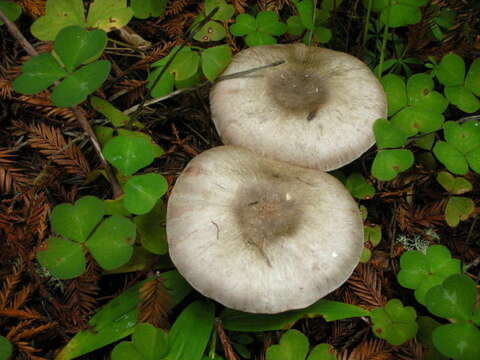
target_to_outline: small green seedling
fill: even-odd
[[[12,345],[9,340],[4,337],[0,335],[0,360],[7,360],[11,357],[13,349]]]
[[[361,255],[360,262],[367,263],[371,258],[372,253],[370,249],[372,249],[379,245],[382,238],[381,225],[376,225],[370,226],[364,225],[364,244],[366,245],[363,250]]]
[[[85,100],[87,96],[97,90],[106,79],[110,71],[111,66],[110,62],[103,60],[93,61],[100,56],[106,45],[106,33],[102,30],[96,30],[88,31],[79,26],[70,26],[61,30],[56,37],[54,45],[54,53],[44,53],[33,57],[22,65],[22,74],[14,80],[13,85],[15,91],[26,94],[34,94],[46,89],[63,78],[60,84],[54,87],[51,97],[53,103],[60,107],[68,107],[76,105]]]
[[[428,0],[397,0],[393,1],[385,0],[372,0],[372,10],[376,12],[380,12],[380,19],[382,23],[394,28],[418,23],[422,18],[420,7],[427,4]],[[368,7],[369,0],[362,0],[365,7]]]
[[[130,6],[133,11],[133,16],[140,19],[146,19],[150,17],[160,17],[165,13],[166,7],[168,0],[130,0]]]
[[[279,36],[283,34],[287,31],[287,26],[283,23],[279,21],[279,17],[274,11],[262,11],[257,14],[256,18],[248,14],[241,14],[236,17],[235,23],[230,26],[230,31],[232,35],[239,37],[244,36],[245,43],[249,46],[270,45],[278,43],[274,36]]]
[[[220,75],[230,62],[232,54],[231,49],[228,45],[220,45],[203,50],[198,48],[185,47],[178,52],[166,71],[163,70],[167,64],[177,51],[179,47],[174,47],[169,55],[154,63],[152,67],[156,68],[149,76],[147,86],[150,90],[152,97],[160,97],[169,94],[176,88],[188,87],[197,85],[200,80],[200,67],[205,78],[212,82]],[[162,77],[157,81],[158,75]]]
[[[443,127],[445,141],[437,141],[433,149],[433,152],[439,161],[452,173],[460,175],[464,175],[468,172],[469,168],[480,174],[480,122],[474,121],[470,121],[462,124],[451,121],[447,121]]]
[[[459,274],[461,266],[460,261],[452,258],[449,250],[445,246],[439,245],[432,245],[427,249],[425,254],[415,250],[405,252],[400,259],[400,264],[401,270],[397,275],[397,279],[400,285],[406,288],[415,289],[415,298],[421,304],[425,305],[426,301],[426,294],[431,288],[440,284],[448,277],[454,274]]]
[[[87,18],[85,18],[83,0],[47,0],[46,7],[46,14],[35,21],[31,27],[31,34],[42,41],[50,41],[54,40],[59,32],[66,27],[74,25],[86,28],[97,28],[108,32],[122,27],[128,24],[133,15],[133,10],[127,7],[127,0],[96,0],[91,3]]]
[[[373,331],[377,337],[384,339],[389,343],[393,345],[400,345],[416,336],[418,326],[415,320],[417,316],[414,308],[409,306],[404,307],[400,300],[396,299],[390,299],[384,307],[378,308],[371,311],[371,318]]]
[[[463,58],[455,54],[451,53],[444,56],[438,65],[434,65],[434,74],[443,85],[445,85],[444,94],[449,101],[461,110],[467,113],[472,113],[480,109],[480,100],[477,98],[480,97],[480,58],[473,61],[468,72],[465,77],[466,67]]]
[[[304,334],[297,330],[290,330],[283,334],[278,345],[273,345],[268,348],[266,352],[266,360],[336,360],[336,351],[327,343],[316,345],[310,352],[309,349],[310,348],[308,339]]]
[[[442,354],[456,360],[473,360],[477,359],[480,352],[480,330],[476,327],[480,325],[480,309],[476,309],[477,295],[476,283],[470,278],[463,274],[455,274],[444,280],[443,283],[432,288],[426,293],[426,305],[429,311],[436,316],[448,319],[453,323],[436,327],[433,331],[432,335],[432,339],[435,346]]]
[[[4,0],[0,1],[0,9],[11,22],[16,21],[20,16],[22,12],[22,10],[21,6],[11,1],[2,1]],[[4,24],[4,23],[0,18],[0,26]]]
[[[178,317],[167,335],[163,330],[157,329],[151,325],[147,324],[138,324],[135,329],[131,342],[123,342],[117,345],[112,352],[112,360],[127,360],[136,359],[140,360],[185,359],[198,360],[202,359],[213,329],[214,319],[214,304],[202,301],[196,301],[187,306]]]
[[[212,20],[208,21],[194,36],[195,40],[203,42],[216,41],[222,40],[226,36],[226,32],[224,26],[221,22],[224,22],[230,19],[233,15],[235,11],[234,7],[230,4],[227,4],[225,0],[205,0],[204,11],[195,19],[194,26],[204,20],[208,14],[212,13],[215,8],[219,8],[212,17]]]
[[[462,177],[456,177],[446,171],[442,171],[437,174],[436,179],[445,190],[452,194],[456,195],[460,195],[469,192],[473,189],[471,182],[466,179]]]
[[[352,196],[360,200],[371,199],[375,194],[375,188],[369,183],[366,180],[360,173],[355,172],[350,174],[345,183],[346,188],[351,192]]]
[[[113,215],[104,219],[105,211],[104,202],[93,196],[85,196],[77,201],[74,205],[70,204],[59,204],[52,210],[51,221],[53,231],[63,237],[53,237],[47,240],[46,247],[37,251],[37,258],[41,265],[45,267],[55,276],[62,279],[69,279],[81,275],[85,270],[86,264],[84,252],[88,250],[101,267],[107,270],[112,270],[128,262],[133,252],[133,246],[136,236],[136,228],[134,223],[126,217],[118,215]]]

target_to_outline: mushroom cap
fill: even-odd
[[[170,255],[178,270],[193,287],[201,293],[231,308],[252,313],[276,313],[308,306],[340,286],[350,275],[358,263],[363,246],[363,224],[358,206],[341,182],[329,174],[265,158],[243,148],[231,146],[222,146],[205,151],[190,161],[179,177],[168,202],[166,227]]]
[[[324,48],[310,47],[298,43],[285,45],[258,46],[246,49],[237,54],[223,74],[227,75],[256,68],[283,60],[283,64],[258,70],[242,76],[217,82],[210,94],[210,103],[213,121],[224,143],[241,146],[271,158],[297,165],[326,171],[338,168],[355,160],[371,147],[375,141],[372,128],[374,121],[387,115],[386,95],[380,83],[370,69],[360,60],[348,54]]]

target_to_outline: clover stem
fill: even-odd
[[[391,1],[393,0],[389,0],[388,4],[388,8],[387,17],[386,21],[383,35],[382,44],[380,56],[380,59],[378,67],[377,77],[380,78],[382,77],[384,59],[386,46],[388,35],[389,25],[391,10]]]

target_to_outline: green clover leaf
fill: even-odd
[[[150,17],[159,17],[163,15],[165,11],[168,0],[130,0],[130,6],[133,11],[133,15],[137,18],[142,19],[146,19]]]
[[[382,238],[381,225],[376,225],[372,226],[364,226],[364,242],[368,242],[374,247],[378,246]]]
[[[229,19],[234,15],[235,9],[233,5],[229,4],[227,4],[225,0],[205,0],[205,14],[208,15],[214,8],[218,7],[218,10],[213,17],[213,20],[225,21]]]
[[[427,308],[432,314],[440,317],[462,321],[470,320],[473,316],[473,312],[477,296],[476,284],[471,278],[463,274],[454,274],[443,281],[443,283],[430,289],[427,293],[425,298]]]
[[[108,161],[125,176],[129,176],[142,168],[147,166],[153,162],[155,155],[151,142],[143,137],[128,135],[124,135],[122,136],[117,136],[108,141],[103,150],[103,154]]]
[[[396,113],[407,105],[408,101],[406,90],[406,86],[404,80],[400,76],[393,74],[389,74],[380,79],[387,97],[388,109],[388,115],[390,116]]]
[[[366,180],[360,173],[352,173],[347,179],[345,184],[346,188],[350,191],[353,196],[358,199],[369,199],[373,197],[375,193],[375,188],[370,184]]]
[[[373,0],[371,4],[373,11],[380,12],[380,19],[382,22],[390,27],[397,27],[415,24],[421,20],[421,12],[419,7],[425,5],[429,0],[397,0],[389,2],[389,0]],[[363,0],[364,7],[368,7],[369,1],[367,0]]]
[[[158,199],[165,194],[168,189],[168,184],[165,178],[159,174],[151,173],[150,174],[140,175],[131,177],[124,186],[124,190],[125,194],[123,200],[124,207],[130,212],[137,215],[147,214],[155,205]]]
[[[465,220],[475,211],[475,206],[473,200],[469,198],[463,197],[451,197],[448,201],[445,211],[445,218],[448,225],[452,227],[456,227],[461,220]]]
[[[98,28],[107,32],[117,29],[119,29],[127,25],[133,16],[134,12],[131,8],[127,6],[127,0],[96,0],[90,5],[87,20],[87,27],[92,28]]]
[[[379,149],[390,148],[394,148],[403,147],[406,143],[408,135],[401,129],[397,127],[391,122],[385,119],[381,118],[376,120],[373,126],[373,130],[375,137],[377,146]]]
[[[309,351],[309,342],[306,336],[298,330],[289,330],[283,334],[278,345],[273,345],[268,348],[266,354],[266,360],[305,360]],[[335,352],[329,344],[320,344],[313,348],[308,357],[307,360],[336,360]]]
[[[105,219],[97,228],[90,238],[87,240],[86,245],[93,257],[104,270],[112,270],[121,266],[128,262],[133,252],[133,246],[136,236],[136,228],[134,223],[125,217],[117,215],[113,215]]]
[[[408,169],[412,166],[414,162],[414,158],[413,154],[410,150],[400,149],[393,150],[379,150],[373,162],[371,170],[372,175],[378,179],[382,181],[388,181],[393,179],[399,173],[404,171]]]
[[[436,179],[442,186],[445,190],[453,194],[458,195],[471,191],[473,188],[472,184],[466,179],[462,177],[456,177],[449,173],[445,171],[440,171],[437,175]]]
[[[168,352],[168,342],[166,333],[162,329],[158,329],[148,323],[140,323],[136,325],[131,342],[124,341],[117,345],[115,347],[111,354],[112,360],[130,360],[134,359],[143,360],[154,360],[162,358],[166,356]]]
[[[439,245],[432,245],[427,250],[425,254],[415,250],[405,252],[400,259],[400,264],[401,270],[397,275],[397,279],[400,285],[406,288],[415,289],[415,297],[418,302],[422,304],[426,304],[426,293],[433,287],[441,284],[445,279],[451,275],[460,273],[460,261],[452,258],[450,252],[445,246]]]
[[[52,237],[48,239],[45,247],[40,248],[36,255],[37,259],[41,265],[48,269],[55,277],[62,279],[70,279],[80,275],[86,270],[86,264],[82,244],[77,243],[61,238]]]
[[[465,64],[463,59],[459,56],[455,54],[451,53],[444,56],[440,62],[434,69],[435,75],[443,85],[448,86],[453,86],[462,85],[464,81],[465,73]]]
[[[84,196],[75,202],[75,204],[68,204],[66,203],[55,206],[51,215],[51,223],[53,231],[69,239],[79,242],[84,242],[102,219],[105,214],[105,207],[103,202],[95,196]]]
[[[207,79],[212,82],[221,74],[231,61],[232,54],[231,49],[228,45],[221,45],[205,49],[201,54],[201,63],[202,71]]]
[[[167,247],[165,223],[166,219],[166,208],[161,201],[158,201],[154,208],[146,214],[137,216],[133,218],[133,222],[136,224],[142,246],[148,251],[157,255],[163,255],[167,253]]]
[[[14,22],[15,21],[19,18],[22,12],[22,10],[21,6],[13,2],[9,1],[0,1],[0,9],[10,21]],[[0,26],[4,24],[4,23],[1,19],[0,22]]]
[[[480,59],[475,59],[471,65],[468,73],[465,80],[465,87],[471,91],[474,94],[479,97],[480,97]]]
[[[246,36],[245,41],[248,46],[269,45],[274,44],[277,42],[274,36],[279,36],[286,32],[287,26],[279,21],[279,16],[272,11],[262,11],[257,14],[256,18],[254,18],[250,15],[246,14],[241,14],[237,16],[235,23],[230,26],[230,32],[235,36]]]
[[[456,360],[477,360],[480,353],[480,330],[472,324],[466,323],[455,323],[437,327],[433,332],[432,337],[434,345],[443,355]]]
[[[205,42],[214,41],[218,41],[222,39],[227,35],[223,26],[223,25],[215,21],[209,21],[194,35],[194,39],[198,41]]]
[[[418,326],[415,320],[417,315],[415,309],[409,306],[404,307],[400,300],[396,299],[393,299],[388,301],[384,307],[378,308],[371,311],[371,318],[373,325],[373,331],[377,337],[384,339],[389,343],[393,345],[399,345],[413,338],[418,330]]]

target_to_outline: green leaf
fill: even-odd
[[[154,152],[150,142],[142,137],[130,135],[126,135],[124,136],[117,136],[111,139],[105,146],[103,150],[103,153],[106,159],[125,176],[129,176],[152,163],[154,159]]]
[[[13,347],[9,340],[4,337],[0,335],[0,360],[8,360],[10,357],[12,353],[13,349]]]
[[[304,360],[308,352],[309,348],[309,342],[307,338],[304,334],[297,330],[290,330],[283,334],[278,345],[273,345],[268,348],[266,352],[266,360]]]
[[[105,207],[103,202],[95,196],[85,196],[76,201],[74,205],[65,203],[55,206],[51,215],[51,222],[53,231],[65,237],[78,242],[84,242],[102,219],[105,214]]]
[[[314,4],[313,0],[303,0],[296,4],[297,9],[302,22],[305,28],[309,29],[310,30],[314,30],[313,13],[314,15]]]
[[[477,295],[476,285],[474,281],[464,274],[455,274],[445,279],[442,284],[434,287],[429,290],[426,295],[426,305],[428,309],[432,314],[440,317],[462,321],[466,321],[472,318]]]
[[[110,62],[105,60],[98,60],[81,68],[69,76],[53,89],[51,98],[54,104],[59,107],[69,107],[74,106],[84,101],[87,97],[101,86],[108,76],[111,66]]]
[[[457,360],[477,360],[480,353],[480,331],[474,325],[466,323],[456,323],[440,326],[434,330],[432,336],[435,347],[444,355]]]
[[[31,26],[31,34],[42,41],[53,41],[60,30],[68,26],[77,25],[85,27],[85,20],[83,2],[82,0],[48,0],[46,3],[45,15],[37,19]]]
[[[232,35],[237,36],[243,36],[256,32],[256,21],[254,17],[248,14],[244,13],[243,14],[239,14],[236,18],[236,22],[230,26],[230,31]]]
[[[364,242],[370,242],[373,247],[377,247],[380,242],[382,237],[381,226],[382,225],[376,225],[372,226],[364,226]]]
[[[135,347],[131,342],[121,342],[115,346],[111,354],[111,360],[129,360],[133,359],[138,360],[143,360],[145,359],[139,351]]]
[[[413,136],[420,132],[432,132],[441,129],[445,118],[441,114],[422,106],[414,105],[412,106],[407,106],[399,112],[392,118],[391,123],[396,127],[401,130],[408,136]]]
[[[440,62],[434,69],[435,75],[442,84],[446,86],[452,86],[461,85],[464,83],[465,73],[465,64],[463,59],[459,56],[453,53],[451,53],[444,56]]]
[[[381,118],[376,120],[373,126],[373,130],[378,148],[380,149],[387,148],[395,148],[405,146],[408,135],[402,130],[384,118]]]
[[[390,116],[394,114],[407,105],[407,98],[406,87],[405,83],[401,77],[397,75],[393,74],[389,74],[381,78],[381,83],[384,89],[387,96],[388,108],[388,115]]]
[[[112,360],[155,360],[166,356],[168,349],[167,337],[164,331],[155,327],[148,323],[140,323],[136,325],[131,342],[123,342],[117,345],[112,352]]]
[[[315,28],[314,33],[315,38],[318,42],[323,44],[328,42],[330,41],[332,37],[332,33],[331,30],[325,27],[321,26]]]
[[[56,81],[67,75],[65,71],[50,53],[44,53],[33,57],[22,65],[22,74],[14,80],[13,85],[14,91],[25,94],[35,94],[46,89]]]
[[[152,97],[157,98],[164,96],[172,92],[174,88],[175,81],[173,75],[167,71],[163,73],[160,79],[156,84],[154,88],[152,89],[153,84],[161,72],[163,68],[159,68],[151,72],[147,79],[148,82],[147,87],[150,91]]]
[[[48,269],[50,273],[56,277],[62,279],[69,279],[74,278],[82,274],[86,268],[86,263],[83,251],[82,245],[71,241],[60,238],[53,237],[48,239],[46,246],[41,248],[36,255],[39,262],[42,266]]]
[[[350,191],[353,196],[358,199],[369,199],[373,197],[375,193],[375,188],[365,180],[365,178],[359,173],[352,173],[347,179],[345,184],[346,188]]]
[[[475,206],[473,200],[469,198],[463,197],[451,197],[448,202],[445,211],[445,218],[448,225],[452,227],[456,227],[461,220],[465,220],[475,211]]]
[[[133,250],[132,246],[136,237],[136,226],[128,218],[117,215],[113,215],[102,222],[95,231],[86,243],[86,245],[93,257],[104,270],[112,270],[128,262],[132,254]]]
[[[466,154],[475,149],[480,147],[480,122],[472,121],[461,124],[451,121],[449,121],[444,124],[444,134],[446,141],[452,145],[457,149],[463,154]]]
[[[425,304],[426,293],[433,287],[442,283],[445,279],[451,275],[460,273],[460,261],[456,259],[452,259],[450,252],[445,246],[439,245],[432,245],[427,250],[425,254],[415,250],[405,252],[400,259],[400,264],[401,270],[397,275],[397,279],[400,285],[406,288],[415,289],[415,298],[421,304]]]
[[[475,94],[475,95],[480,97],[480,59],[478,58],[473,61],[473,62],[470,67],[465,80],[465,87]]]
[[[120,197],[113,200],[108,199],[103,201],[105,205],[106,211],[106,215],[116,215],[129,216],[132,214],[126,210],[123,205],[123,199],[124,198]]]
[[[419,73],[410,77],[407,82],[407,95],[409,104],[421,107],[428,112],[436,112],[440,114],[444,112],[448,106],[448,102],[440,93],[433,91],[434,83],[432,76],[425,73]]]
[[[136,131],[127,130],[123,128],[118,128],[117,132],[119,136],[133,136],[143,138],[147,140],[151,147],[154,154],[154,157],[159,157],[163,155],[164,153],[163,149],[158,145],[156,144],[152,138],[152,137],[147,134],[142,132]]]
[[[150,17],[159,17],[163,15],[165,11],[168,0],[130,0],[130,6],[133,11],[135,17],[141,19],[146,19]]]
[[[447,358],[440,354],[433,344],[432,335],[433,331],[438,327],[442,325],[435,320],[427,316],[420,316],[417,320],[419,327],[417,334],[417,338],[420,342],[424,348],[423,359],[426,360],[448,360]]]
[[[224,29],[223,25],[215,21],[208,21],[194,36],[194,40],[205,42],[222,40],[226,35],[225,29]]]
[[[371,250],[369,248],[365,247],[364,247],[360,256],[360,263],[364,263],[362,264],[368,263],[368,261],[370,261],[372,254]]]
[[[268,34],[257,32],[256,32],[246,36],[245,41],[245,42],[249,47],[267,45],[273,45],[277,43],[277,40],[272,36]]]
[[[382,10],[381,12],[380,19],[384,24],[388,24],[388,26],[394,28],[418,23],[421,19],[421,12],[419,8],[412,6],[392,2],[393,5]]]
[[[449,143],[442,141],[437,141],[433,149],[433,152],[439,161],[451,172],[460,175],[465,175],[468,171],[468,164],[463,154],[452,145]]]
[[[373,325],[373,331],[377,337],[384,339],[389,343],[393,345],[400,345],[412,338],[415,337],[418,327],[416,320],[416,312],[414,308],[409,306],[404,307],[400,300],[396,299],[393,299],[388,301],[384,307],[378,308],[371,311],[371,318]]]
[[[125,126],[129,124],[129,117],[112,105],[112,104],[105,100],[95,96],[90,97],[90,103],[93,108],[99,112],[104,116],[111,122],[113,126],[117,127],[121,127]]]
[[[480,173],[480,147],[476,149],[469,152],[466,156],[467,161],[471,169],[475,171],[476,173]]]
[[[415,145],[420,148],[426,150],[430,152],[431,151],[436,138],[435,134],[424,134],[424,135],[420,137],[415,140]]]
[[[127,0],[95,0],[90,6],[87,21],[87,26],[98,28],[107,32],[117,29],[119,29],[127,25],[133,16],[134,12],[131,8],[127,7]]]
[[[113,343],[133,333],[136,324],[138,320],[138,306],[140,301],[139,290],[146,282],[155,280],[153,277],[136,284],[112,300],[100,309],[89,321],[89,328],[79,332],[72,338],[61,352],[56,356],[55,360],[70,360],[78,357]],[[159,275],[170,297],[170,301],[166,303],[166,310],[170,310],[185,298],[192,289],[185,280],[181,277],[177,271],[169,271]]]
[[[208,15],[214,8],[218,7],[218,10],[213,17],[214,20],[225,21],[231,18],[235,12],[235,8],[231,5],[226,3],[225,0],[205,0],[205,14]]]
[[[180,81],[187,79],[193,76],[198,70],[200,58],[199,54],[189,49],[179,52],[167,70],[173,75],[175,80]],[[209,26],[207,24],[205,27]]]
[[[214,317],[214,307],[213,303],[204,301],[195,301],[186,307],[178,317],[170,330],[168,338],[169,346],[169,352],[165,360],[185,359],[194,360],[200,360],[210,339],[210,335],[213,329]]]
[[[306,28],[303,24],[302,19],[298,16],[292,16],[287,19],[287,32],[292,35],[297,36],[301,35]]]
[[[163,255],[167,253],[167,246],[165,225],[166,217],[166,210],[161,201],[159,201],[153,209],[147,214],[134,217],[133,222],[137,225],[137,230],[140,235],[140,239],[143,247],[150,252],[157,255]]]
[[[267,331],[285,329],[289,327],[298,320],[306,316],[310,317],[323,316],[326,321],[332,321],[355,317],[365,316],[369,316],[369,312],[359,307],[348,304],[322,299],[304,309],[296,310],[273,315],[263,314],[254,314],[246,313],[230,309],[225,309],[220,315],[224,328],[228,330],[245,332],[252,331],[256,332],[261,331]]]
[[[473,187],[471,183],[466,179],[462,177],[456,177],[447,172],[443,171],[438,173],[436,179],[441,184],[444,189],[453,194],[457,195],[465,193],[471,191]]]
[[[0,1],[0,9],[10,21],[14,22],[15,21],[19,18],[22,12],[22,10],[21,6],[13,2],[9,1]],[[1,19],[0,22],[0,26],[5,24],[4,23]],[[1,343],[0,345],[0,350],[1,348]],[[2,359],[1,356],[0,359]]]
[[[464,112],[468,113],[472,113],[477,111],[480,107],[480,101],[470,90],[463,86],[446,86],[444,90],[445,95],[450,102],[458,108]]]
[[[86,31],[82,26],[74,25],[65,28],[60,31],[56,37],[54,45],[55,51],[58,55],[68,71],[72,72],[80,65],[88,60],[93,60],[101,54],[105,47],[107,39],[106,33],[101,30]]]
[[[140,215],[148,213],[155,205],[158,199],[165,194],[168,189],[168,184],[165,178],[159,174],[151,173],[149,174],[133,176],[127,182],[124,187],[125,194],[123,200],[123,204],[128,211],[134,214]]]
[[[266,34],[278,36],[283,34],[287,31],[287,26],[279,21],[279,15],[272,11],[260,11],[256,17],[256,23],[258,31]]]
[[[209,81],[213,82],[225,69],[229,65],[232,56],[231,49],[228,45],[222,45],[205,49],[201,54],[201,62],[202,70],[205,76]]]
[[[314,347],[307,359],[308,360],[335,360],[337,359],[335,351],[331,345],[324,343],[318,345]]]
[[[413,153],[409,150],[399,149],[401,150],[380,150],[377,154],[372,165],[371,171],[373,176],[382,181],[387,181],[391,180],[396,177],[397,174],[404,171],[408,169],[413,165],[414,159]]]

